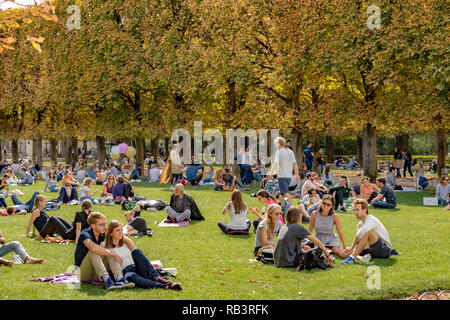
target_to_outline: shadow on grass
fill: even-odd
[[[98,285],[86,284],[82,283],[80,286],[80,287],[79,291],[85,293],[89,296],[105,296],[107,292],[105,289],[106,288],[102,285]]]

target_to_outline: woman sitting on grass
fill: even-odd
[[[365,176],[362,179],[362,183],[360,187],[360,198],[364,199],[369,203],[375,198],[377,197],[380,191],[380,190],[375,184],[371,183],[370,182],[370,178]]]
[[[1,193],[0,200],[0,207],[6,209],[7,207],[7,205],[5,199],[7,195],[9,192],[9,185],[6,181],[9,179],[9,175],[5,173],[2,177],[0,183],[0,195]]]
[[[90,226],[88,222],[88,217],[91,212],[92,206],[92,202],[88,199],[86,199],[81,202],[81,211],[76,212],[74,220],[75,232],[75,243],[79,242],[78,241],[79,236],[82,230],[90,227]]]
[[[35,199],[35,208],[32,212],[27,228],[26,232],[26,236],[28,237],[32,224],[33,226],[33,234],[36,228],[40,234],[32,240],[39,241],[44,240],[48,234],[51,236],[56,232],[64,239],[71,240],[75,240],[75,233],[73,227],[73,225],[62,218],[58,217],[49,217],[43,209],[46,207],[46,197],[42,195],[38,195]]]
[[[282,226],[280,219],[282,212],[281,207],[277,204],[270,204],[265,211],[265,216],[263,220],[259,223],[256,231],[256,235],[254,247],[254,252],[255,256],[261,255],[263,250],[270,249],[274,249],[275,247],[273,240],[276,234],[278,233]]]
[[[116,182],[116,179],[114,175],[110,174],[107,179],[107,180],[104,184],[103,191],[101,195],[102,197],[109,196],[113,197],[113,188]]]
[[[253,208],[249,208],[250,211],[255,214],[258,218],[253,221],[254,229],[255,233],[256,232],[258,225],[264,218],[263,214],[264,214],[265,210],[267,210],[268,206],[272,204],[278,204],[273,196],[270,195],[268,191],[264,190],[259,190],[256,194],[256,195],[258,199],[261,203],[265,204],[264,208],[262,209],[262,213],[260,213],[257,207]]]
[[[114,274],[116,281],[116,286],[125,287],[133,287],[135,286],[146,289],[155,288],[181,290],[181,284],[172,282],[165,277],[160,276],[160,275],[145,256],[142,251],[136,248],[132,240],[123,235],[122,224],[116,220],[112,220],[108,227],[105,237],[105,241],[101,243],[102,246],[120,256],[123,264],[119,267],[123,271],[119,274]],[[115,259],[108,256],[109,265],[119,265]],[[113,269],[119,269],[117,268],[110,268]]]
[[[223,180],[223,169],[217,169],[214,174],[213,178],[214,184],[214,190],[221,191],[228,190],[229,188],[230,187],[226,186],[224,181]]]
[[[240,190],[234,190],[231,195],[231,199],[223,209],[222,212],[224,215],[228,213],[230,214],[230,224],[227,224],[223,221],[218,222],[219,227],[225,234],[229,234],[246,232],[248,234],[251,225],[250,220],[246,220],[248,209],[247,204],[243,202],[242,195]]]
[[[99,191],[97,190],[96,190],[91,193],[90,188],[93,185],[95,185],[95,180],[91,178],[87,177],[83,182],[83,184],[80,190],[80,201],[86,200],[86,199],[90,200],[93,204],[97,204],[101,203],[102,199],[97,199],[91,198]]]
[[[310,247],[301,243],[306,238],[312,242],[323,251],[327,258],[327,261],[330,267],[333,263],[332,257],[328,253],[328,251],[318,238],[312,235],[307,229],[300,225],[302,211],[297,207],[290,207],[286,213],[286,224],[281,228],[276,246],[274,252],[274,264],[278,267],[298,267],[300,263],[303,253],[302,249],[309,251]]]
[[[54,170],[53,169],[49,171],[49,172],[45,179],[45,183],[44,192],[48,192],[47,189],[49,189],[49,192],[58,192],[59,190],[58,186],[57,185],[57,176]]]
[[[6,174],[10,175],[9,176],[9,178],[6,182],[11,185],[17,185],[19,179],[16,177],[11,168],[9,168],[6,170]]]
[[[26,251],[23,247],[21,243],[17,241],[6,243],[5,239],[0,230],[0,265],[1,264],[11,267],[14,263],[13,261],[9,261],[1,258],[3,256],[11,252],[15,252],[25,264],[40,264],[45,260],[41,259],[36,259],[31,257]]]
[[[321,203],[318,206],[318,210],[312,213],[309,228],[309,233],[316,229],[316,237],[326,247],[332,250],[332,253],[338,255],[342,258],[346,258],[348,255],[344,250],[347,246],[338,215],[334,212],[335,198],[329,195],[325,195],[322,199]],[[340,245],[338,238],[333,232],[334,225],[335,226],[343,245],[343,249]]]

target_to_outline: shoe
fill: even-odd
[[[168,285],[168,289],[176,290],[178,291],[182,290],[181,283],[171,283]]]
[[[168,285],[172,284],[172,281],[168,280],[167,277],[159,277],[155,279],[156,282],[164,284],[168,284]]]
[[[368,254],[367,254],[363,256],[358,256],[357,258],[358,262],[365,263],[369,263],[371,260],[371,256],[369,252]]]
[[[340,210],[343,212],[346,212],[348,210],[344,207],[346,206],[341,206]]]
[[[123,279],[119,281],[118,280],[115,284],[115,287],[119,289],[124,288],[133,288],[135,287],[135,283],[131,282],[126,281],[128,280]]]
[[[394,249],[393,248],[390,252],[390,255],[400,255],[402,254],[398,252]]]
[[[349,256],[340,262],[343,264],[347,264],[348,265],[355,264],[356,262],[356,261],[353,257]]]
[[[115,285],[113,280],[109,277],[106,282],[105,285],[105,287],[106,291],[110,291],[113,290],[117,288]]]
[[[174,187],[170,187],[170,191],[174,191]]]

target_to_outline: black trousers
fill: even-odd
[[[333,195],[334,192],[335,203],[335,207],[334,209],[336,210],[340,207],[338,206],[343,206],[344,203],[343,198],[342,190],[344,187],[345,186],[341,186],[337,187],[333,187],[328,190],[328,195]]]
[[[75,229],[73,225],[62,218],[58,217],[51,217],[40,231],[40,235],[44,238],[48,235],[52,236],[54,233],[58,233],[63,239],[68,240],[75,240]]]

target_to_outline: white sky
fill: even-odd
[[[11,8],[15,8],[22,7],[14,3],[8,1],[4,2],[1,0],[0,7],[2,10],[6,10]],[[14,2],[24,5],[29,5],[34,3],[34,1],[32,0],[17,0]],[[44,1],[42,0],[37,0],[38,3],[42,3]]]

